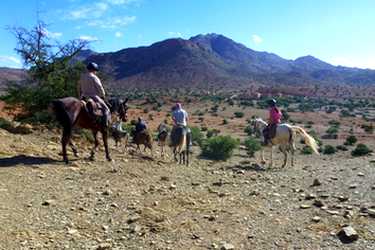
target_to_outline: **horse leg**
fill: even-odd
[[[261,151],[261,163],[263,164],[267,163],[266,162],[264,158],[264,148],[262,148]]]
[[[69,162],[67,155],[67,150],[66,148],[68,144],[70,141],[72,130],[72,128],[70,127],[64,127],[63,129],[63,133],[61,141],[62,145],[62,149],[63,159],[66,164],[70,163]]]
[[[69,144],[72,150],[75,157],[79,157],[79,156],[77,148],[71,140],[70,140]]]
[[[286,148],[282,146],[280,146],[280,151],[283,153],[284,157],[284,161],[282,167],[283,169],[287,164],[288,152]]]
[[[186,152],[186,166],[189,166],[189,149],[187,149]]]
[[[95,159],[95,153],[97,149],[98,145],[99,147],[99,142],[97,136],[97,131],[93,131],[94,142],[94,146],[91,151],[90,158],[90,160],[94,161]]]
[[[104,129],[100,132],[102,133],[103,141],[105,149],[106,158],[108,161],[112,161],[111,157],[110,156],[108,142],[108,131],[105,129]]]
[[[274,166],[273,165],[273,148],[271,145],[270,150],[270,167]]]
[[[291,166],[294,167],[295,163],[295,150],[296,150],[294,142],[293,142],[291,146]]]
[[[177,149],[178,148],[174,147],[173,152],[175,161],[178,162],[177,153]]]

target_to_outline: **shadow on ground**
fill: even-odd
[[[31,156],[23,155],[19,155],[17,156],[10,157],[4,158],[0,158],[0,167],[13,167],[19,165],[42,165],[54,163],[59,162],[59,161],[50,158],[44,157]]]
[[[257,164],[245,165],[240,165],[236,164],[238,165],[229,166],[225,167],[229,170],[236,171],[242,170],[247,171],[263,171],[267,170],[263,167]]]

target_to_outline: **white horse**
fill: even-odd
[[[271,148],[270,159],[271,157],[270,164],[271,168],[273,164],[273,146],[278,145],[280,150],[284,155],[284,159],[283,168],[286,166],[288,157],[288,152],[292,153],[291,154],[291,165],[294,166],[294,153],[296,149],[295,144],[295,138],[297,133],[301,135],[305,139],[305,144],[309,146],[315,153],[319,155],[318,146],[314,138],[307,133],[304,129],[298,126],[293,126],[285,123],[277,125],[276,135],[267,146]],[[257,119],[252,120],[252,125],[253,123],[255,133],[259,136],[264,139],[263,131],[267,126],[268,124],[260,118],[255,118]],[[261,153],[261,157],[262,163],[265,163],[264,154],[264,149],[262,146]]]

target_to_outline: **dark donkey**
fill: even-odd
[[[108,127],[101,122],[96,121],[88,111],[83,102],[76,98],[72,97],[61,98],[52,102],[52,108],[56,116],[56,118],[63,128],[63,133],[61,138],[63,159],[67,165],[69,162],[66,148],[69,143],[75,156],[78,156],[77,149],[71,141],[72,130],[75,126],[91,130],[95,140],[95,145],[91,152],[91,159],[95,160],[95,152],[99,144],[97,137],[98,132],[101,132],[105,149],[106,157],[108,161],[111,161],[108,145]],[[124,101],[117,99],[111,99],[109,102],[109,107],[112,115],[118,115],[121,120],[125,122],[127,121],[127,111],[128,107],[127,104],[128,98]]]

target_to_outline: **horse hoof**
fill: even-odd
[[[107,158],[107,161],[110,162],[114,162],[114,160],[110,158]]]

